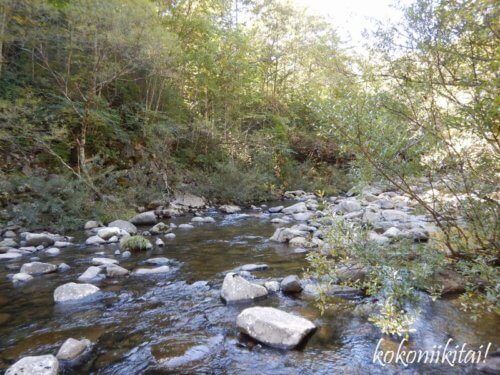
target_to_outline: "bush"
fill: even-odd
[[[221,203],[225,203],[248,204],[253,202],[264,201],[273,198],[273,176],[269,172],[254,165],[246,165],[243,163],[232,160],[230,161],[216,164],[214,171],[206,173],[200,171],[195,178],[199,183],[193,192],[203,196],[212,198]]]
[[[144,237],[139,235],[135,235],[135,236],[126,237],[121,240],[120,244],[121,250],[136,251],[146,250],[151,247],[151,243]]]
[[[31,228],[36,226],[58,231],[63,231],[81,228],[87,217],[94,217],[94,195],[84,185],[67,175],[53,175],[49,176],[35,175],[28,178],[23,176],[9,176],[11,188],[10,190],[8,211],[14,222]]]
[[[418,308],[420,290],[430,290],[432,295],[437,295],[439,290],[433,276],[444,263],[444,254],[424,244],[417,244],[404,239],[393,244],[382,246],[368,240],[367,230],[344,221],[334,216],[334,223],[326,233],[325,240],[329,246],[328,253],[312,252],[307,256],[310,266],[308,272],[310,276],[331,283],[339,283],[339,278],[336,270],[338,265],[353,261],[365,268],[367,272],[367,276],[364,281],[346,282],[348,286],[360,288],[368,295],[376,296],[380,306],[380,311],[371,316],[370,320],[386,334],[402,336],[408,336],[412,329],[412,325],[419,313]],[[321,296],[318,302],[322,311],[325,307],[326,296]]]

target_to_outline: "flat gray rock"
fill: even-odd
[[[104,265],[114,264],[118,264],[118,260],[110,258],[104,258],[96,257],[92,259],[92,264],[97,266]]]
[[[256,271],[260,271],[268,269],[270,267],[266,264],[263,263],[259,264],[246,264],[240,267],[239,269],[243,271],[247,271],[251,272]]]
[[[79,284],[71,282],[70,283],[64,284],[58,287],[54,291],[54,302],[60,302],[75,301],[92,295],[100,291],[99,287],[89,284]]]
[[[205,207],[206,203],[204,199],[204,198],[196,196],[192,194],[188,193],[175,192],[174,195],[174,200],[170,203],[177,205],[184,206],[190,208],[201,208]]]
[[[227,303],[236,302],[248,301],[267,296],[268,292],[266,288],[260,285],[255,284],[251,283],[242,277],[234,273],[230,272],[225,277],[222,285],[221,292],[221,296]]]
[[[91,266],[87,268],[87,269],[83,274],[78,277],[78,281],[82,281],[86,282],[87,281],[96,280],[102,278],[101,272],[103,271],[100,267],[92,266]]]
[[[25,237],[26,245],[27,246],[40,246],[38,245],[48,246],[53,245],[55,241],[52,235],[43,233],[27,233]]]
[[[155,258],[151,258],[146,260],[145,263],[155,265],[166,265],[171,263],[173,262],[169,259],[165,257],[159,257]]]
[[[111,265],[106,265],[105,267],[107,276],[112,277],[124,276],[129,274],[129,271],[126,269],[120,266],[113,264]]]
[[[120,228],[116,227],[105,227],[103,228],[102,228],[97,231],[97,235],[101,238],[105,240],[109,240],[111,238],[115,236],[119,236],[120,234]]]
[[[96,235],[88,238],[87,239],[85,242],[85,244],[89,246],[105,244],[107,242],[104,239]]]
[[[57,266],[53,264],[40,262],[30,262],[32,263],[27,263],[22,265],[20,272],[25,273],[31,275],[38,275],[50,273],[54,272],[57,270]]]
[[[349,213],[362,210],[361,209],[361,205],[357,200],[353,199],[346,199],[341,202],[338,207],[344,213]]]
[[[148,211],[139,214],[133,217],[130,221],[132,224],[137,225],[153,225],[157,223],[158,219],[154,211]]]
[[[307,212],[307,207],[305,203],[303,202],[299,202],[301,203],[298,203],[282,209],[281,212],[288,215],[289,214],[294,214],[298,213]]]
[[[18,244],[14,239],[10,238],[6,238],[0,242],[0,248],[11,248],[18,247]]]
[[[13,252],[6,252],[8,253],[0,254],[0,261],[6,261],[18,259],[22,257],[22,255],[21,253]]]
[[[108,226],[111,227],[116,227],[127,232],[132,235],[137,234],[137,228],[135,225],[128,221],[124,220],[116,220],[114,221],[109,223]]]
[[[59,363],[56,357],[52,355],[44,355],[40,356],[31,356],[23,357],[13,365],[6,371],[5,375],[54,375],[58,374],[59,370]]]
[[[19,283],[31,281],[33,278],[34,277],[30,275],[25,273],[18,273],[14,275],[13,274],[12,281],[15,283]]]
[[[281,212],[284,208],[284,206],[276,206],[274,207],[270,207],[268,210],[268,212],[273,213],[277,213]]]
[[[136,275],[144,275],[157,274],[166,273],[170,271],[170,267],[165,265],[166,266],[162,266],[154,268],[140,268],[134,271],[133,274]]]
[[[97,228],[103,225],[100,223],[94,220],[90,220],[85,223],[84,228],[85,230],[89,230]]]
[[[236,213],[241,211],[241,209],[239,206],[233,205],[223,205],[219,207],[219,209],[220,211],[227,214],[231,214]]]
[[[283,349],[292,349],[296,347],[310,334],[315,331],[316,327],[312,322],[304,318],[270,307],[251,307],[242,311],[237,318],[237,325],[242,332],[263,343],[272,347]]]

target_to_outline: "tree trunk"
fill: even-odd
[[[1,6],[0,23],[0,78],[2,75],[4,62],[5,64],[3,51],[4,43],[5,33],[7,25],[7,4],[5,3]]]

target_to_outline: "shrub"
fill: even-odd
[[[235,161],[230,161],[222,163],[217,163],[213,172],[199,172],[197,178],[200,183],[194,190],[194,192],[203,196],[210,197],[220,202],[228,203],[247,204],[253,202],[268,200],[272,198],[272,187],[273,177],[269,175],[269,171],[265,171],[257,166],[249,165]]]
[[[133,251],[137,251],[146,250],[151,247],[151,243],[144,237],[139,235],[135,235],[135,236],[126,237],[121,240],[120,245],[121,249],[124,250]]]
[[[10,195],[8,208],[10,215],[16,223],[29,227],[42,226],[52,230],[63,231],[80,228],[88,217],[94,217],[94,195],[84,185],[67,175],[52,175],[47,177],[34,175],[28,178],[23,176],[10,176],[12,191]]]
[[[367,230],[334,216],[332,225],[326,233],[325,240],[329,246],[327,254],[312,252],[307,256],[310,266],[307,273],[312,277],[331,283],[338,283],[340,278],[336,274],[336,266],[349,261],[359,263],[367,272],[367,276],[364,281],[345,282],[346,285],[363,289],[367,295],[374,295],[380,303],[380,311],[371,316],[370,320],[385,334],[407,336],[412,332],[412,325],[419,313],[418,306],[420,290],[428,290],[435,294],[438,290],[433,275],[444,262],[444,255],[434,249],[423,244],[418,244],[405,240],[401,240],[393,244],[382,246],[368,240]],[[318,299],[319,307],[323,311],[327,300],[324,295]]]

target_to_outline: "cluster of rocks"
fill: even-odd
[[[31,356],[23,357],[6,370],[5,375],[19,375],[23,374],[44,375],[57,375],[62,370],[69,369],[79,365],[88,357],[92,350],[93,345],[91,341],[84,338],[80,340],[72,338],[68,338],[61,346],[55,356],[51,354],[36,356]]]
[[[321,200],[313,194],[309,194],[302,191],[286,192],[285,197],[300,201],[288,207],[281,206],[268,208],[268,212],[273,216],[272,222],[279,225],[269,241],[287,244],[297,252],[313,250],[328,252],[328,246],[324,241],[324,236],[331,226],[342,221],[369,228],[368,240],[380,245],[387,245],[403,239],[419,242],[424,242],[428,241],[430,234],[437,230],[430,217],[414,213],[418,202],[403,194],[392,191],[384,190],[374,186],[365,187],[358,195],[351,191],[342,197],[331,197]],[[435,279],[442,286],[441,295],[460,293],[464,291],[464,283],[456,273],[448,269],[444,269],[435,274]],[[309,282],[304,287],[304,292],[313,295],[318,295],[318,287],[330,295],[349,297],[359,295],[359,290],[339,285],[320,285],[314,282]],[[339,282],[363,280],[367,270],[355,263],[340,265],[336,273]]]
[[[239,315],[236,323],[240,331],[258,341],[270,346],[283,349],[293,349],[305,341],[310,334],[316,330],[316,326],[308,320],[281,310],[269,307],[252,307],[243,310]],[[300,279],[295,275],[288,276],[279,282],[275,280],[269,280],[259,283],[246,280],[252,276],[249,272],[265,270],[269,267],[265,264],[246,264],[225,275],[220,294],[221,298],[228,304],[256,301],[267,297],[269,293],[276,293],[280,291],[284,293],[299,293],[303,289]]]
[[[374,187],[364,188],[359,196],[352,196],[352,192],[344,197],[331,197],[320,202],[323,207],[319,211],[320,203],[314,194],[308,194],[302,191],[286,192],[284,196],[301,201],[288,207],[281,206],[268,208],[268,212],[274,216],[271,222],[281,225],[295,224],[290,227],[281,226],[277,228],[270,240],[301,248],[320,248],[324,245],[323,236],[325,231],[338,220],[350,222],[370,227],[369,239],[379,244],[387,244],[400,238],[408,238],[418,242],[423,242],[428,240],[430,232],[436,230],[427,216],[414,214],[416,202],[404,195],[391,191],[384,191]]]
[[[18,226],[13,225],[2,229],[0,233],[2,238],[0,242],[0,261],[18,260],[24,256],[33,256],[37,253],[43,252],[48,255],[55,256],[59,254],[61,249],[72,245],[73,238],[47,232],[35,233],[24,231]]]
[[[61,249],[72,245],[73,238],[47,232],[36,233],[24,231],[19,226],[10,226],[2,230],[2,236],[3,240],[0,243],[0,261],[14,261],[22,259],[25,256],[30,256],[31,262],[23,264],[18,273],[7,275],[14,284],[18,284],[25,283],[32,280],[34,276],[42,275],[50,273],[67,271],[70,267],[64,263],[57,264],[39,262],[39,254],[54,256],[60,255]]]

